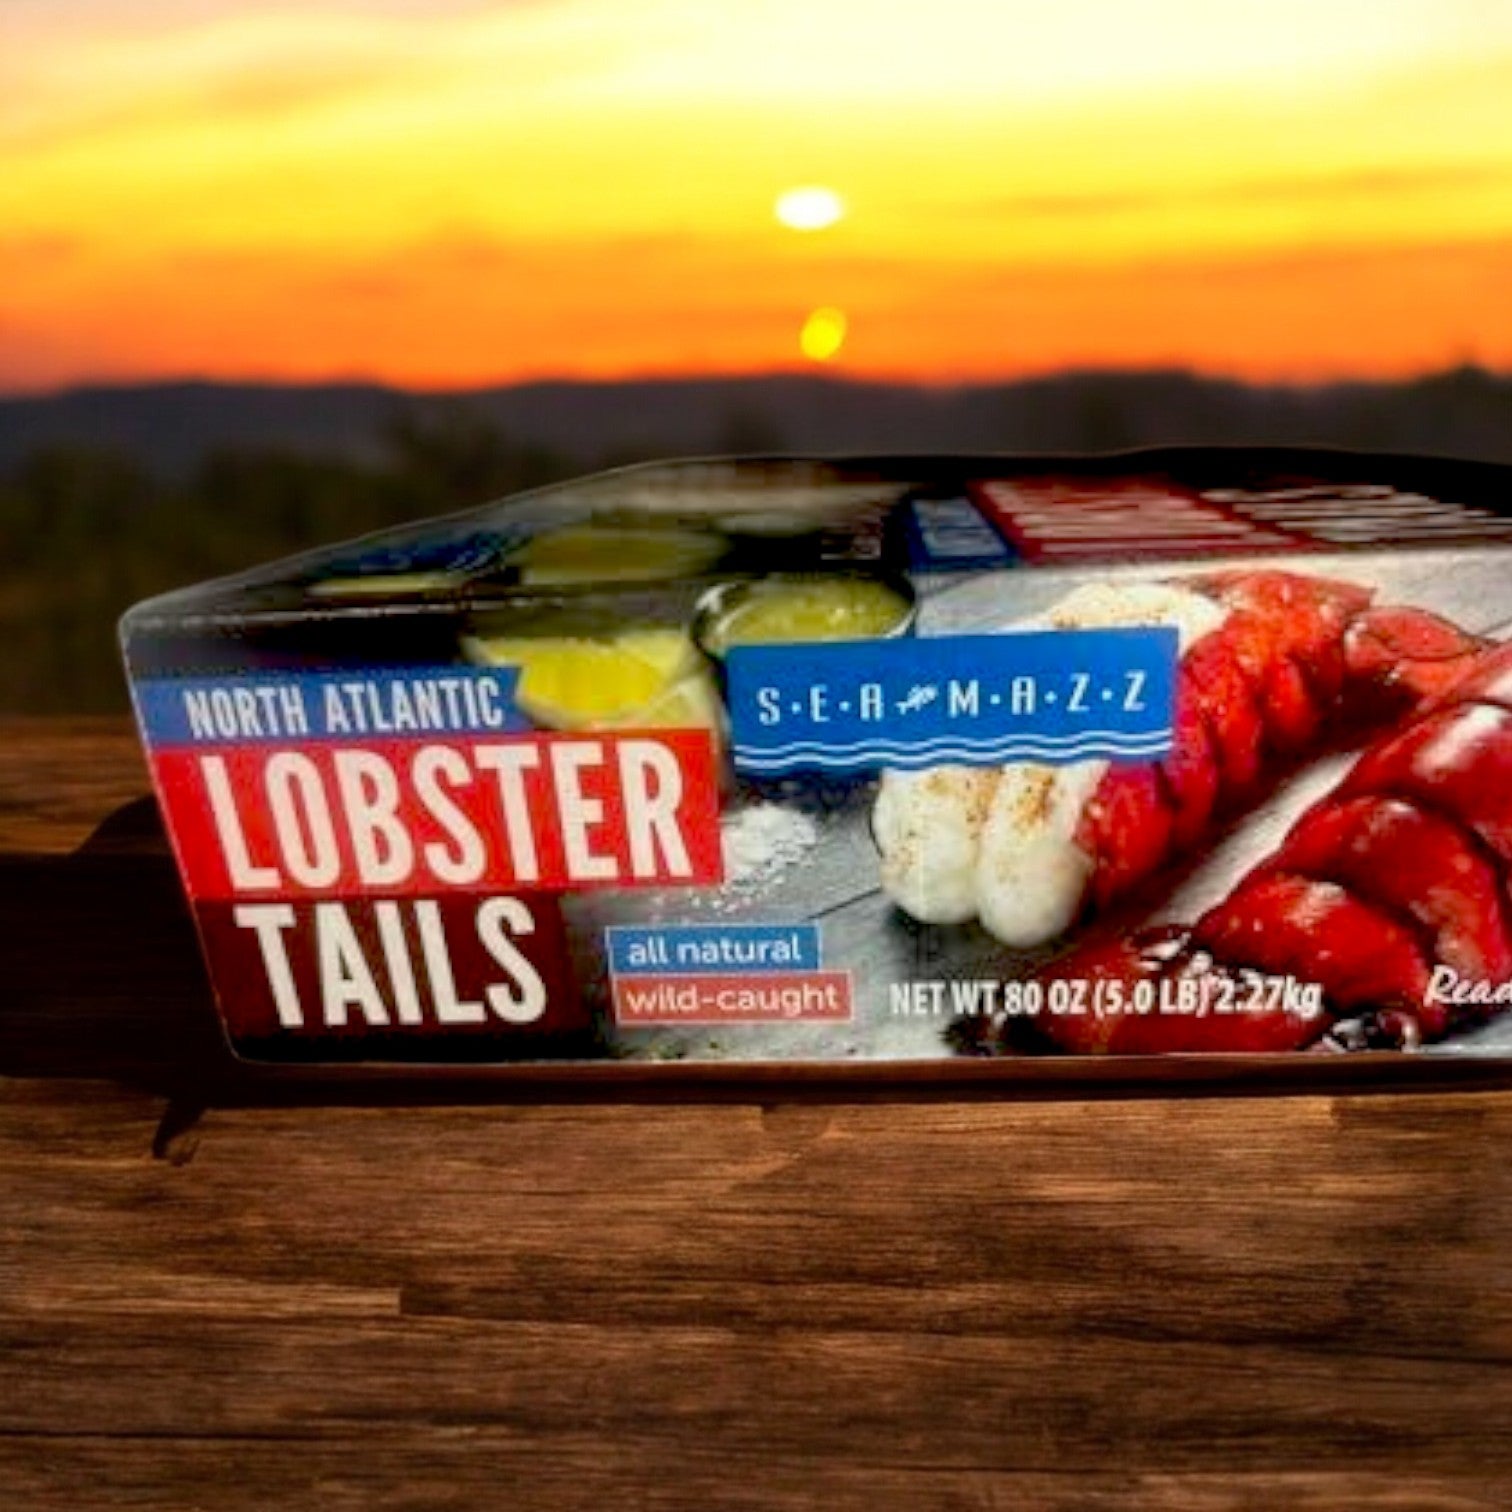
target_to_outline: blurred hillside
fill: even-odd
[[[274,451],[380,467],[392,464],[395,424],[453,426],[459,417],[557,455],[577,471],[647,456],[787,449],[795,452],[1112,450],[1136,445],[1191,442],[1304,443],[1441,453],[1512,462],[1512,379],[1465,367],[1403,383],[1354,383],[1318,387],[1254,386],[1177,372],[1069,373],[1005,384],[942,389],[854,382],[804,375],[587,383],[544,383],[426,396],[370,385],[283,386],[197,383],[75,390],[51,397],[0,399],[0,474],[11,470],[39,447],[88,445],[125,452],[153,476],[185,482],[217,451]]]
[[[793,377],[581,385],[554,383],[422,398],[376,387],[281,388],[199,384],[84,390],[53,397],[0,400],[0,636],[0,711],[83,712],[125,707],[114,637],[116,616],[138,598],[306,547],[477,502],[590,469],[648,457],[719,452],[930,451],[1103,451],[1160,443],[1316,443],[1382,450],[1417,451],[1512,463],[1512,379],[1464,368],[1399,384],[1355,384],[1313,388],[1253,387],[1177,373],[1073,374],[998,386],[936,390]]]

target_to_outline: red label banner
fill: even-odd
[[[335,1046],[361,1040],[369,1056],[380,1042],[391,1058],[404,1059],[429,1040],[559,1032],[582,1027],[587,1018],[568,979],[559,903],[550,896],[451,895],[440,899],[203,902],[195,908],[228,1031],[240,1048],[275,1047],[280,1041]]]
[[[153,754],[156,779],[191,896],[221,899],[374,897],[499,890],[526,892],[711,884],[722,880],[717,776],[710,736],[692,730],[362,741],[160,749]]]

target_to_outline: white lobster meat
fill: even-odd
[[[1024,949],[1063,933],[1079,913],[1095,861],[1075,839],[1084,811],[1101,784],[1109,764],[1099,759],[1059,765],[1023,762],[983,768],[948,765],[915,772],[885,771],[873,813],[873,830],[881,855],[881,885],[903,910],[923,923],[960,924],[978,920],[999,940]],[[1079,586],[1049,611],[1018,623],[1012,630],[1120,628],[1167,625],[1177,628],[1181,653],[1223,624],[1227,610],[1212,598],[1173,585],[1092,583]]]

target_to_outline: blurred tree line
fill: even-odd
[[[397,413],[385,430],[385,460],[374,466],[276,451],[220,450],[209,454],[187,479],[174,484],[154,477],[132,456],[78,444],[39,448],[0,480],[0,706],[2,712],[73,713],[123,710],[128,702],[116,647],[116,621],[127,606],[146,597],[305,549],[552,482],[580,469],[550,450],[513,443],[489,423],[460,408]]]
[[[120,710],[127,704],[114,634],[119,613],[139,599],[321,544],[468,506],[587,471],[663,455],[718,453],[1107,451],[1160,443],[1323,444],[1373,450],[1433,453],[1512,463],[1512,378],[1467,366],[1398,383],[1341,384],[1318,388],[1254,386],[1181,372],[1065,373],[1000,385],[932,391],[778,375],[758,380],[653,382],[567,388],[539,421],[555,420],[552,446],[524,444],[474,399],[394,400],[380,427],[380,446],[358,458],[265,447],[211,448],[183,472],[156,471],[135,455],[76,442],[36,446],[0,476],[0,712],[60,713]],[[73,433],[88,434],[86,413]]]

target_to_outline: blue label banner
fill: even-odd
[[[196,678],[153,678],[137,684],[135,694],[144,735],[151,746],[247,745],[262,742],[518,732],[533,727],[515,706],[514,693],[520,670],[516,667],[438,666],[346,670],[320,673],[275,673]]]
[[[946,764],[996,765],[1015,760],[1066,763],[1088,759],[1151,759],[1167,753],[1171,747],[1178,636],[1174,627],[1026,631],[996,634],[734,647],[726,660],[735,767],[758,777],[810,770],[852,774],[882,767],[915,770]]]
[[[616,975],[653,974],[686,974],[819,971],[820,967],[820,938],[817,924],[792,925],[730,925],[610,926],[606,931],[610,971]]]
[[[915,570],[929,572],[961,572],[1003,569],[1014,565],[1016,555],[1000,533],[984,518],[967,496],[939,497],[920,497],[909,502],[904,519],[909,560]]]

